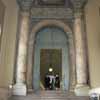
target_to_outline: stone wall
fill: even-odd
[[[12,84],[13,76],[14,61],[16,42],[16,38],[17,22],[18,12],[17,7],[16,0],[12,0],[6,1],[8,0],[2,0],[4,4],[6,7],[5,11],[4,23],[4,27],[2,39],[1,51],[0,60],[0,87],[5,87],[9,85],[10,84]],[[100,17],[99,13],[100,1],[98,0],[88,0],[88,1],[87,5],[85,9],[86,17],[86,26],[87,30],[88,48],[89,60],[90,78],[91,86],[94,87],[100,87],[100,80],[98,76],[99,75],[100,67],[100,60],[99,62],[100,54],[100,48],[99,44],[100,40]],[[34,21],[40,21],[33,18],[33,22],[34,26],[37,22]],[[56,14],[56,13],[58,14],[57,12],[53,14],[57,15]],[[34,8],[35,10],[37,9],[35,8]],[[41,19],[40,17],[39,19]],[[33,13],[34,15],[34,12]]]
[[[18,11],[17,7],[16,0],[2,0],[2,2],[3,2],[5,6],[5,10],[4,23],[3,31],[2,40],[1,48],[0,61],[0,87],[8,87],[10,83],[11,84],[12,84],[13,76],[14,59],[15,52],[16,42],[16,35],[17,23]]]
[[[100,14],[99,10],[100,6],[100,0],[88,0],[88,3],[85,9],[86,17],[86,25],[87,35],[88,49],[89,65],[90,79],[91,87],[94,88],[96,87],[100,87],[100,77],[99,79],[100,71]]]

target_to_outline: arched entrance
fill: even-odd
[[[35,46],[36,37],[39,30],[41,30],[43,27],[52,26],[58,27],[64,31],[68,37],[69,53],[70,57],[69,55],[70,61],[69,59],[70,65],[69,85],[69,89],[75,90],[75,93],[80,95],[82,93],[81,95],[84,95],[88,94],[89,87],[88,86],[88,75],[87,70],[88,63],[87,65],[86,49],[85,40],[86,42],[85,36],[85,32],[83,23],[84,17],[83,19],[84,14],[83,10],[86,3],[86,1],[79,1],[73,0],[67,5],[72,4],[66,8],[68,8],[68,9],[61,7],[62,8],[57,7],[56,9],[56,6],[52,8],[50,7],[49,9],[48,6],[44,10],[44,6],[42,10],[42,5],[41,5],[38,10],[37,2],[36,5],[37,6],[34,10],[34,7],[32,7],[32,3],[33,1],[31,0],[30,2],[24,1],[26,2],[18,2],[20,7],[20,13],[19,11],[20,16],[19,17],[20,21],[19,22],[18,33],[19,33],[17,53],[16,60],[16,75],[14,87],[13,89],[14,91],[13,93],[17,95],[26,95],[27,91],[27,86],[28,88],[28,89],[32,89],[33,79],[33,70],[34,64]],[[73,38],[73,37],[72,30],[74,34],[74,39]],[[69,26],[70,24],[71,28],[70,30]],[[84,88],[87,89],[85,92]],[[44,12],[42,15],[40,14],[43,12]],[[74,49],[74,44],[75,42],[75,47]],[[27,79],[26,76],[26,72],[27,74]],[[77,84],[74,83],[77,81]],[[29,40],[28,42],[28,38],[29,36]],[[75,74],[76,72],[76,76],[75,78]],[[72,88],[75,87],[75,89]],[[48,19],[50,20],[45,20]],[[30,23],[31,21],[31,25]],[[32,27],[32,31],[31,29]],[[31,30],[31,34],[30,32]],[[21,94],[20,92],[21,90]]]
[[[45,74],[49,75],[47,76],[55,77],[57,73],[59,75],[60,79],[61,90],[68,90],[69,84],[69,56],[68,43],[68,39],[65,32],[63,32],[63,30],[59,28],[51,26],[43,28],[37,33],[36,39],[35,46],[35,48],[34,62],[33,73],[33,86],[34,90],[39,90],[40,88],[40,80],[43,87],[45,87],[43,83],[44,83]],[[48,71],[51,66],[53,70],[53,72],[51,73]],[[53,89],[51,86],[51,89],[55,90],[55,86],[53,86]],[[52,84],[54,85],[54,83]]]
[[[40,49],[44,47],[39,47],[36,49],[37,40],[38,34],[41,34],[42,38],[42,39],[47,38],[43,34],[46,29],[47,31],[49,26],[49,28],[51,27],[48,32],[52,31],[52,26],[54,31],[55,29],[55,39],[53,40],[56,40],[57,33],[58,33],[62,36],[59,37],[59,34],[58,37],[61,38],[61,37],[65,38],[65,40],[63,44],[63,45],[66,44],[65,49],[63,49],[62,60],[62,89],[69,90],[69,89],[72,85],[73,77],[74,75],[75,77],[75,71],[73,71],[74,68],[72,67],[75,67],[75,63],[74,59],[75,55],[74,50],[73,35],[71,29],[65,24],[61,21],[55,20],[45,20],[40,22],[32,29],[32,31],[30,35],[29,40],[28,57],[28,63],[27,78],[27,82],[29,89],[30,87],[31,89],[32,85],[34,90],[39,90],[40,88]],[[49,45],[49,46],[43,48],[48,49],[48,48],[51,49],[61,49],[64,47],[58,46],[58,47],[54,45],[53,46],[55,47],[53,47]],[[64,35],[61,35],[62,33]],[[61,39],[57,39],[59,40]],[[45,43],[47,43],[46,41]],[[73,76],[72,75],[73,72]]]

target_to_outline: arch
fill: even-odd
[[[68,25],[67,25],[61,21],[57,20],[44,20],[40,22],[33,28],[31,33],[34,33],[30,35],[32,36],[30,37],[34,38],[38,32],[40,30],[44,27],[51,26],[55,26],[61,29],[63,29],[63,31],[67,34],[68,38],[72,38],[69,36],[72,36],[72,32]]]
[[[27,76],[27,82],[28,88],[32,88],[32,71],[33,65],[34,61],[33,63],[34,57],[34,53],[35,39],[38,32],[39,31],[43,28],[46,27],[50,26],[54,26],[59,28],[63,30],[66,34],[68,38],[69,47],[70,63],[71,68],[69,69],[71,70],[70,73],[70,85],[69,89],[73,87],[72,85],[74,80],[73,76],[75,76],[75,56],[74,42],[72,30],[71,31],[70,27],[63,22],[58,20],[44,20],[40,21],[40,22],[36,24],[37,25],[33,27],[29,37],[28,50],[28,59],[27,57],[28,62],[26,63],[28,63]],[[71,77],[72,73],[71,75],[72,72],[74,75],[72,76]]]

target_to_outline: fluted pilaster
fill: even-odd
[[[14,86],[13,93],[15,95],[26,95],[27,91],[26,84],[26,76],[27,64],[26,60],[27,62],[27,55],[28,39],[29,32],[30,20],[30,11],[32,3],[32,0],[19,0],[17,1],[19,5],[20,10],[19,8],[19,25],[18,29],[19,35],[18,46],[18,50],[17,48],[18,52],[17,57],[16,67],[17,65],[16,72],[16,82]]]
[[[76,75],[77,81],[76,79],[77,85],[76,83],[75,93],[78,95],[83,95],[81,96],[88,95],[88,93],[89,87],[87,83],[88,81],[88,76],[87,71],[88,73],[87,69],[88,70],[87,66],[86,51],[85,45],[84,34],[85,34],[83,30],[84,30],[84,28],[82,24],[83,24],[82,21],[83,19],[82,18],[84,14],[84,7],[87,0],[72,0],[72,2],[74,10],[74,27],[75,43],[76,59]]]

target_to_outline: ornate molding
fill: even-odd
[[[79,18],[83,16],[84,12],[84,8],[88,0],[71,0],[72,6],[73,4],[74,16],[75,18]]]
[[[48,18],[59,19],[69,19],[69,20],[73,19],[73,13],[72,9],[68,8],[42,8],[41,10],[41,6],[39,9],[39,7],[37,8],[32,8],[31,12],[31,16],[33,20],[34,18],[38,19],[36,18],[41,19],[47,18],[48,20]]]
[[[30,10],[33,4],[34,0],[17,0],[17,2],[21,10]]]

